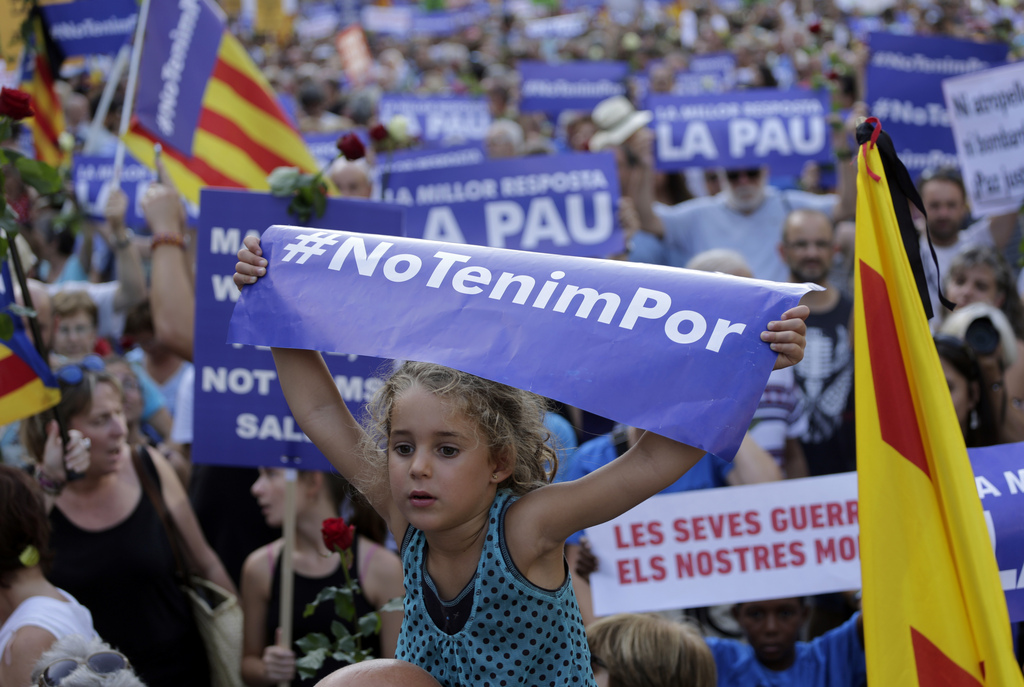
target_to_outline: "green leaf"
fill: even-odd
[[[6,258],[9,245],[9,242],[6,236],[0,235],[0,261],[2,261]]]
[[[322,633],[310,633],[294,643],[304,652],[308,654],[318,649],[329,650],[331,642],[326,635]]]
[[[296,666],[298,674],[304,679],[308,679],[314,677],[324,662],[328,654],[328,649],[323,648],[315,650],[296,660]]]
[[[339,639],[334,648],[336,652],[351,652],[357,649],[358,645],[355,638],[350,635],[345,636],[340,638]]]
[[[374,611],[359,618],[357,624],[360,634],[366,636],[375,635],[379,633],[381,625],[380,615]]]
[[[385,612],[402,611],[404,608],[404,596],[398,596],[400,597],[395,597],[390,600],[381,608],[381,612]]]
[[[22,157],[15,161],[15,166],[18,170],[24,183],[34,188],[42,195],[50,195],[60,190],[62,186],[60,175],[56,169],[40,161]]]
[[[0,339],[9,340],[13,337],[14,331],[14,325],[12,317],[5,313],[0,313]]]
[[[334,597],[336,611],[337,615],[346,621],[351,622],[355,616],[355,606],[352,597],[352,592],[349,590],[338,590],[342,592]]]
[[[318,188],[313,190],[312,197],[312,207],[313,211],[317,217],[321,217],[325,214],[327,203],[326,195]]]
[[[331,630],[333,635],[338,639],[348,636],[351,634],[346,625],[334,619],[331,624]]]
[[[300,170],[296,167],[278,167],[271,171],[267,178],[268,184],[273,195],[286,197],[292,195],[299,183],[301,175]]]
[[[352,664],[359,662],[356,657],[355,653],[339,651],[332,654],[332,658],[337,661]]]

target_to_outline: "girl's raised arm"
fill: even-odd
[[[516,517],[516,526],[527,536],[536,537],[538,547],[558,547],[572,533],[613,519],[671,485],[700,460],[706,451],[646,431],[631,449],[607,465],[575,481],[553,484],[526,495]],[[802,359],[805,346],[806,318],[809,312],[805,305],[787,310],[779,320],[770,322],[761,338],[779,354],[776,364],[777,369],[794,365]]]
[[[292,415],[303,431],[347,480],[356,484],[371,483],[368,465],[363,461],[360,446],[365,433],[347,407],[320,352],[298,349],[271,348],[280,383]],[[243,248],[239,251],[234,282],[241,289],[244,285],[251,284],[266,273],[267,262],[262,256],[258,237],[249,236],[245,239]],[[391,523],[392,503],[386,483],[382,488],[365,494],[373,508],[387,521]]]

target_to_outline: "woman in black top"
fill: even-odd
[[[102,369],[102,362],[94,358],[58,369],[62,393],[59,410],[72,429],[79,430],[90,442],[90,465],[81,479],[63,484],[50,515],[53,528],[51,543],[55,556],[50,580],[70,593],[92,612],[95,628],[102,637],[127,656],[148,687],[203,687],[211,683],[205,652],[187,600],[176,581],[176,567],[167,535],[156,511],[143,490],[133,464],[125,420],[122,391],[117,379]],[[216,555],[204,539],[181,484],[165,458],[148,448],[142,450],[143,465],[160,487],[169,512],[187,544],[195,572],[233,592],[234,586]],[[41,458],[47,440],[46,413],[24,423],[25,443],[31,454]]]

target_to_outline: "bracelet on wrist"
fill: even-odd
[[[164,245],[174,246],[182,249],[186,249],[184,236],[182,234],[170,233],[159,233],[153,235],[151,241],[151,248],[154,249],[159,246]]]
[[[54,496],[58,496],[62,491],[67,482],[52,479],[46,476],[41,466],[37,468],[36,479],[44,493]]]

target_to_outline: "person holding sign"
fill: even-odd
[[[564,541],[571,533],[618,516],[677,480],[704,455],[703,451],[647,431],[631,450],[606,467],[578,481],[549,484],[558,459],[546,442],[543,399],[533,394],[436,364],[405,362],[380,386],[368,408],[370,421],[366,430],[350,414],[319,351],[272,348],[282,388],[294,416],[307,435],[345,477],[358,486],[401,544],[406,589],[405,614],[396,657],[423,667],[444,685],[509,682],[551,685],[594,684],[583,626],[563,557]],[[761,337],[778,355],[776,367],[789,367],[803,358],[805,306],[787,310]],[[257,237],[247,237],[233,279],[239,287],[253,283],[267,271]]]

